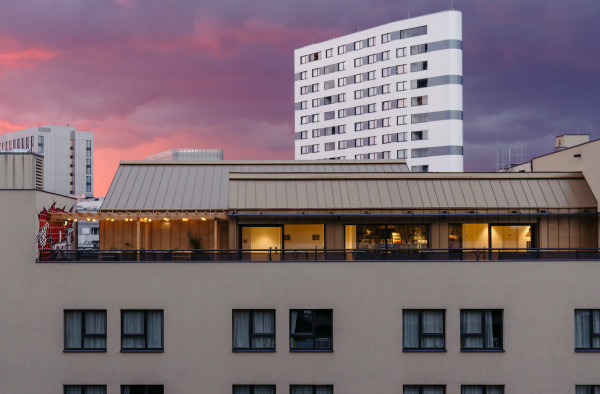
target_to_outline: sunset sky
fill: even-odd
[[[388,22],[448,9],[451,1],[423,0],[244,0],[28,0],[0,2],[0,132],[47,124],[69,124],[82,130],[95,132],[95,195],[105,195],[120,160],[135,160],[172,147],[222,148],[226,159],[293,159],[293,49]],[[495,168],[495,144],[523,144],[524,160],[553,150],[555,133],[575,132],[590,133],[592,139],[598,138],[600,119],[600,0],[515,0],[453,0],[454,7],[463,13],[464,153],[465,171],[489,171]]]

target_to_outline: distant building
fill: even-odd
[[[99,249],[99,222],[95,219],[84,220],[78,221],[77,232],[78,236],[77,239],[78,249]],[[104,197],[94,198],[77,202],[77,212],[90,213],[97,213],[103,203]]]
[[[295,49],[294,57],[295,135],[295,160],[332,159],[405,159],[412,172],[463,172],[462,14],[455,9],[398,21]]]
[[[33,127],[0,135],[0,149],[4,151],[26,151],[42,155],[44,159],[44,171],[43,178],[44,190],[55,194],[93,197],[93,154],[94,136],[93,132],[79,131],[74,127],[68,126],[48,125],[43,127]]]
[[[175,148],[148,156],[147,155],[146,160],[153,161],[200,161],[223,160],[223,149],[197,149]]]

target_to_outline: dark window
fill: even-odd
[[[403,388],[403,393],[406,394],[445,394],[446,387],[442,385],[405,385]]]
[[[107,389],[106,385],[64,385],[64,394],[107,394]]]
[[[290,351],[331,351],[333,348],[332,315],[332,310],[290,310]]]
[[[37,152],[40,153],[44,153],[44,136],[38,136],[38,148]]]
[[[233,351],[275,351],[275,310],[233,310]]]
[[[503,347],[503,310],[461,310],[461,350],[501,350]]]
[[[582,309],[580,310],[575,310],[575,351],[600,351],[600,310],[592,310]]]
[[[121,394],[164,394],[164,385],[121,385]]]
[[[106,351],[106,310],[64,310],[64,351]]]
[[[276,385],[233,385],[233,394],[276,394]]]
[[[411,310],[405,309],[403,312],[403,347],[405,351],[436,350],[445,350],[445,310]]]
[[[86,140],[86,157],[91,157],[91,154],[92,144],[91,140]]]
[[[121,351],[163,351],[163,310],[121,310],[121,331],[122,335],[121,342]]]
[[[461,385],[461,394],[504,394],[504,385]]]
[[[333,385],[290,385],[290,394],[333,394]]]

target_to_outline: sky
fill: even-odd
[[[0,2],[0,133],[47,124],[69,124],[81,130],[95,132],[95,196],[105,195],[121,160],[137,160],[172,147],[223,148],[225,159],[294,159],[293,53],[295,48],[390,22],[449,9],[451,5],[463,13],[464,171],[494,171],[497,145],[523,145],[523,160],[553,151],[555,134],[586,132],[599,139],[600,117],[600,1],[596,0],[301,0],[31,0]]]

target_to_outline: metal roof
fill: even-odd
[[[418,174],[407,174],[303,174],[282,176],[275,174],[230,174],[229,209],[247,210],[374,209],[514,209],[597,208],[597,203],[586,181],[580,173],[494,173],[458,174],[438,173]]]
[[[226,161],[194,162],[121,162],[102,206],[100,210],[225,210],[229,208],[229,173],[277,174],[284,177],[296,173],[322,174],[327,173],[345,174],[350,173],[376,173],[395,174],[409,171],[404,160],[386,160],[374,161]]]

